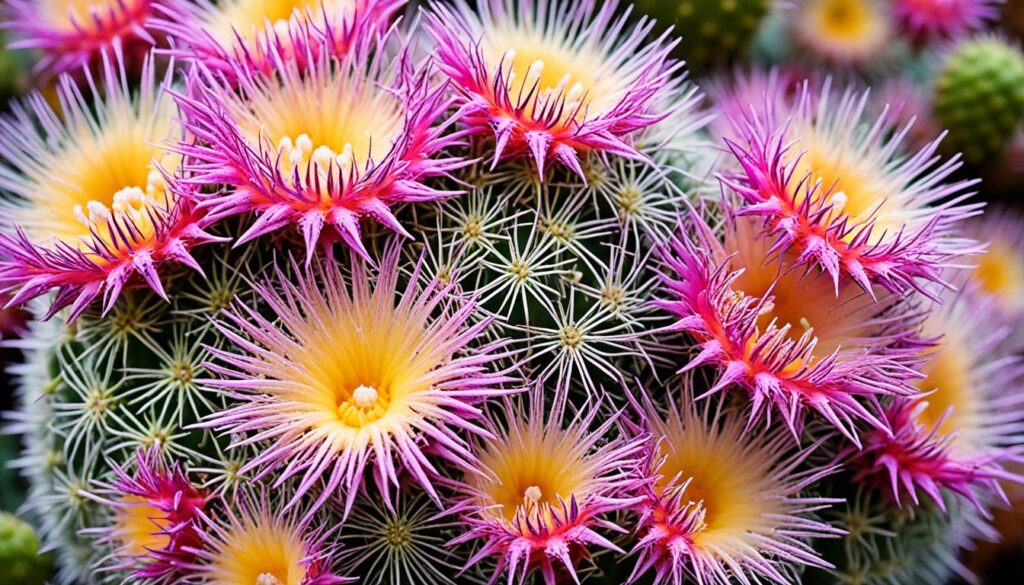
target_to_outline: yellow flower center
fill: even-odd
[[[1024,264],[1021,260],[1021,252],[1002,242],[994,241],[989,244],[987,252],[976,259],[977,264],[972,277],[986,293],[998,295],[1016,294],[1024,284]]]
[[[307,321],[295,322],[290,331],[304,351],[282,363],[282,378],[296,382],[294,390],[281,390],[280,397],[315,415],[318,431],[350,438],[364,437],[368,427],[377,425],[385,431],[393,426],[403,427],[413,414],[411,404],[427,399],[432,381],[429,374],[450,357],[426,343],[425,315],[410,312],[407,306],[393,307],[394,300],[385,293],[372,297],[343,298],[346,293],[339,292],[331,302],[318,298],[308,308],[310,315]],[[290,349],[281,346],[281,352],[290,353]]]
[[[46,22],[65,32],[72,32],[76,30],[76,26],[89,33],[103,32],[95,25],[93,14],[97,15],[105,22],[112,13],[116,15],[137,10],[138,6],[142,4],[142,0],[126,0],[122,3],[118,0],[40,0],[39,5],[39,13]]]
[[[219,585],[301,585],[306,575],[306,569],[303,563],[306,553],[301,537],[293,527],[276,522],[269,518],[258,518],[244,526],[229,528],[222,548],[215,553],[210,564],[210,581]]]
[[[257,579],[256,585],[285,585],[279,578],[272,574],[268,573],[262,573]]]
[[[336,186],[338,173],[347,179],[352,173],[365,171],[371,162],[381,162],[401,136],[404,124],[402,104],[392,95],[376,87],[371,81],[351,78],[358,72],[318,72],[312,75],[263,88],[244,104],[245,110],[236,114],[251,144],[258,144],[261,139],[276,151],[279,169],[286,181],[292,182],[296,171],[303,183],[310,184],[313,179],[307,180],[307,168],[320,175],[321,194],[326,200],[327,176],[334,175]]]
[[[26,179],[35,191],[24,194],[31,204],[17,219],[31,240],[40,246],[54,247],[59,241],[88,253],[88,244],[98,239],[116,254],[124,255],[146,244],[155,234],[153,218],[160,219],[173,202],[162,175],[153,162],[158,161],[170,173],[180,165],[180,157],[161,151],[160,144],[174,132],[174,109],[169,99],[135,106],[125,98],[113,98],[96,127],[80,117],[74,118],[68,131],[69,139],[64,147],[39,163],[38,167],[26,168]],[[128,246],[111,236],[111,223],[116,219],[118,224],[129,222],[135,226],[140,242]]]
[[[857,41],[872,33],[879,17],[869,1],[863,0],[819,0],[810,6],[811,21],[817,24],[820,35],[843,41]]]
[[[917,420],[928,430],[932,429],[938,422],[942,416],[947,415],[937,430],[942,437],[960,429],[964,420],[970,414],[973,390],[970,379],[970,363],[963,350],[957,347],[957,341],[952,341],[936,349],[932,352],[929,360],[922,370],[926,377],[917,383],[920,390],[933,393],[924,398],[926,406],[920,413]]]
[[[162,550],[170,544],[170,535],[159,533],[166,529],[165,513],[156,507],[146,504],[143,498],[132,496],[122,498],[122,502],[129,505],[117,508],[116,515],[117,534],[127,553],[131,555],[142,556],[147,555],[149,550]]]
[[[338,420],[347,426],[354,428],[360,428],[383,417],[388,412],[388,394],[381,394],[374,386],[359,385],[350,393],[343,390],[339,395]]]
[[[301,19],[310,14],[316,23],[318,17],[322,19],[324,12],[328,15],[343,14],[354,8],[354,0],[229,0],[219,3],[216,10],[207,13],[204,29],[223,47],[236,46],[239,36],[245,46],[250,46],[265,29],[267,23],[273,26],[279,33],[286,32],[289,23],[297,12]],[[282,38],[288,38],[286,34]]]
[[[520,511],[532,520],[553,527],[552,509],[561,513],[560,497],[567,505],[574,495],[578,501],[588,494],[587,481],[589,466],[568,435],[555,429],[525,428],[514,428],[506,441],[497,441],[488,445],[488,449],[481,454],[481,463],[495,474],[496,480],[473,476],[466,478],[478,486],[486,498],[482,503],[487,513],[511,522]]]
[[[759,331],[764,332],[773,321],[776,329],[789,325],[787,335],[790,340],[797,341],[813,326],[813,334],[817,341],[815,357],[824,357],[842,347],[844,342],[866,334],[864,321],[872,299],[854,287],[842,287],[838,299],[831,279],[827,275],[807,274],[798,269],[794,270],[785,256],[782,262],[766,262],[769,241],[758,233],[760,226],[748,221],[738,221],[735,232],[728,233],[726,246],[729,253],[735,252],[732,269],[744,271],[733,284],[739,294],[762,299],[770,294],[773,298],[764,305],[758,319]],[[804,364],[798,360],[787,367],[793,371],[800,369]],[[752,350],[758,339],[752,338],[747,349]]]
[[[862,158],[862,154],[835,147],[835,140],[821,135],[820,131],[810,127],[794,127],[794,136],[798,141],[792,152],[794,156],[801,153],[796,180],[808,176],[810,184],[817,184],[818,188],[813,194],[813,205],[831,205],[830,219],[835,220],[845,215],[850,216],[850,226],[871,220],[874,225],[869,244],[877,243],[885,231],[889,236],[899,231],[906,219],[892,196],[900,191],[900,186],[889,184],[884,169]],[[797,203],[802,203],[808,194],[802,189],[796,195]]]
[[[661,444],[661,452],[664,462],[659,470],[660,479],[655,488],[664,493],[674,479],[677,490],[687,479],[691,480],[682,495],[682,504],[701,505],[705,512],[703,529],[695,536],[695,544],[702,546],[743,538],[747,533],[760,527],[765,516],[781,512],[781,507],[769,499],[760,497],[765,489],[767,462],[763,455],[744,446],[742,426],[733,424],[721,429],[718,434],[694,418],[682,425],[678,419],[669,422],[663,430],[665,439]]]
[[[554,104],[556,99],[563,99],[565,103],[561,123],[582,119],[585,109],[592,115],[602,113],[614,105],[614,100],[618,93],[610,83],[601,53],[589,44],[573,47],[566,46],[566,40],[545,35],[542,31],[526,30],[517,27],[515,23],[506,23],[485,35],[483,46],[485,60],[491,72],[497,71],[499,64],[513,103],[533,92],[527,104],[527,112],[535,105]]]

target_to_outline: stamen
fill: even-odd
[[[544,62],[540,60],[536,60],[530,67],[524,80],[523,87],[524,91],[529,91],[539,82],[544,66]]]
[[[543,494],[540,488],[535,485],[530,485],[524,492],[524,504],[529,508],[537,505],[537,504],[541,499]]]
[[[255,585],[285,585],[282,581],[274,575],[269,573],[263,573],[257,577]]]
[[[843,211],[845,207],[848,202],[848,198],[845,192],[839,191],[831,196],[832,208],[834,212],[838,213]]]
[[[377,402],[379,395],[378,390],[371,386],[359,385],[353,393],[353,400],[356,406],[362,408],[368,408],[372,406]]]

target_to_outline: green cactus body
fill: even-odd
[[[50,571],[50,562],[48,558],[40,555],[40,542],[31,526],[12,515],[4,513],[0,515],[0,582],[24,585],[41,585],[46,582]]]
[[[674,32],[683,39],[675,52],[687,61],[691,69],[699,71],[721,66],[742,55],[756,35],[762,21],[769,12],[772,2],[768,0],[641,0],[637,2],[637,11],[650,15],[665,26],[674,25]]]
[[[949,133],[946,143],[948,150],[962,152],[965,159],[972,164],[980,165],[1002,152],[1024,119],[1024,56],[1018,48],[996,38],[984,38],[967,41],[957,46],[947,58],[937,79],[934,109],[936,118]]]

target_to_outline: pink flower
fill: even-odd
[[[205,424],[235,436],[235,445],[266,444],[259,456],[247,462],[239,473],[254,473],[254,481],[266,480],[278,487],[292,477],[299,478],[295,494],[286,507],[291,508],[316,486],[317,507],[331,496],[343,497],[346,516],[362,487],[364,471],[370,470],[384,502],[391,506],[391,488],[399,486],[399,474],[404,472],[437,501],[433,480],[440,472],[427,456],[427,449],[463,469],[477,466],[466,437],[490,433],[476,421],[481,415],[479,403],[489,397],[509,393],[501,386],[511,379],[487,369],[496,360],[507,355],[498,343],[477,344],[490,321],[471,321],[476,305],[455,295],[452,287],[433,282],[417,290],[418,265],[404,290],[399,291],[398,245],[391,245],[373,278],[364,262],[356,260],[349,276],[343,275],[333,261],[296,270],[295,278],[278,271],[276,281],[257,286],[258,295],[274,317],[272,321],[255,309],[238,303],[216,325],[237,346],[233,351],[212,349],[219,361],[207,367],[221,376],[209,384],[228,393],[239,404],[209,416]]]
[[[775,67],[768,70],[754,67],[748,71],[738,70],[718,76],[708,81],[709,98],[718,114],[711,124],[711,130],[716,140],[730,140],[735,141],[743,137],[732,120],[742,120],[757,111],[769,111],[781,117],[785,114],[800,95],[807,75],[802,71],[789,68],[784,69]],[[772,119],[771,124],[785,124],[785,119]]]
[[[337,576],[331,571],[333,556],[338,546],[328,543],[335,530],[298,518],[296,513],[282,513],[270,500],[268,494],[264,493],[258,497],[245,495],[222,506],[222,514],[217,515],[202,513],[199,534],[201,546],[191,550],[198,560],[189,565],[190,574],[185,583],[197,585],[339,585],[351,582],[355,579]]]
[[[893,9],[900,25],[917,41],[942,40],[957,39],[972,31],[982,29],[988,22],[996,20],[999,16],[999,6],[1002,0],[894,0]]]
[[[561,574],[576,580],[575,565],[592,545],[625,554],[597,530],[625,531],[604,517],[609,513],[636,505],[637,499],[625,496],[632,484],[631,475],[643,443],[613,436],[618,416],[607,416],[596,422],[603,406],[599,403],[586,403],[577,414],[569,413],[566,393],[558,389],[545,409],[544,389],[539,385],[530,392],[527,405],[506,401],[500,419],[507,422],[492,436],[479,438],[475,451],[483,473],[468,473],[460,484],[459,509],[469,529],[454,540],[453,544],[480,539],[483,543],[467,564],[467,569],[488,557],[497,557],[497,566],[488,583],[496,583],[507,573],[509,583],[523,583],[531,572],[539,571],[547,585],[554,585]]]
[[[887,0],[802,0],[790,20],[793,38],[810,50],[810,54],[832,64],[843,66],[869,65],[885,56],[886,51],[892,47],[894,27]]]
[[[1009,504],[1000,482],[1024,483],[1024,477],[1007,469],[1007,463],[1021,463],[1020,448],[1024,441],[1024,399],[1017,390],[1024,381],[1024,367],[1019,356],[1019,341],[1011,339],[1012,328],[1004,323],[994,299],[977,297],[969,293],[958,295],[946,293],[944,306],[936,309],[924,324],[925,333],[939,338],[938,344],[926,350],[925,378],[917,384],[925,393],[917,398],[900,398],[886,408],[886,418],[892,429],[892,435],[871,431],[866,436],[863,451],[855,453],[852,465],[858,471],[858,479],[879,483],[899,505],[908,499],[916,506],[919,502],[919,490],[927,495],[942,509],[946,509],[941,490],[947,489],[970,501],[982,512],[992,499],[981,496],[988,493]]]
[[[971,258],[973,268],[970,279],[975,292],[980,295],[994,298],[993,303],[1003,312],[1004,316],[1019,323],[1024,315],[1024,215],[1006,208],[988,207],[984,216],[968,223],[964,230],[966,234],[987,244],[984,253]]]
[[[680,319],[671,329],[692,334],[700,352],[681,369],[685,371],[707,363],[718,367],[719,379],[704,396],[724,392],[735,385],[746,391],[751,400],[750,425],[776,411],[794,436],[799,436],[808,409],[827,420],[856,445],[861,441],[853,423],[861,421],[888,433],[879,398],[914,394],[916,355],[920,342],[912,336],[917,313],[891,295],[881,296],[877,301],[844,278],[837,289],[825,275],[800,269],[798,257],[777,250],[759,222],[750,218],[726,219],[723,244],[700,217],[693,217],[693,239],[683,234],[670,241],[662,253],[665,264],[663,287],[670,297],[657,304]]]
[[[743,199],[737,214],[762,217],[777,239],[777,247],[796,250],[801,264],[817,264],[836,281],[848,275],[872,295],[874,283],[896,293],[914,290],[934,297],[926,282],[941,282],[941,269],[956,258],[979,251],[975,243],[958,236],[955,230],[964,219],[979,212],[980,204],[964,204],[977,180],[945,182],[961,165],[958,157],[942,162],[936,153],[941,136],[913,154],[903,153],[903,141],[911,126],[896,127],[888,110],[871,123],[864,118],[868,94],[859,95],[850,90],[836,96],[827,81],[819,94],[805,87],[789,112],[774,111],[779,101],[767,100],[763,108],[732,120],[740,139],[726,141],[742,169],[725,177],[724,183]]]
[[[392,206],[404,202],[436,200],[456,193],[438,190],[424,183],[426,178],[442,176],[464,164],[460,158],[436,156],[461,140],[458,133],[449,132],[446,114],[451,102],[444,89],[431,87],[428,68],[414,68],[404,47],[396,56],[369,36],[358,48],[343,56],[307,53],[301,60],[281,54],[274,46],[270,53],[275,73],[270,78],[237,63],[232,64],[232,83],[222,75],[199,66],[192,76],[187,93],[175,95],[184,112],[186,125],[201,141],[181,146],[193,174],[185,185],[194,188],[210,184],[226,184],[230,189],[204,197],[201,206],[217,219],[254,211],[257,219],[238,240],[239,244],[286,226],[298,227],[306,242],[308,261],[322,237],[325,245],[339,238],[364,257],[368,257],[361,240],[360,219],[371,218],[402,235],[409,235],[392,213]],[[311,41],[302,44],[309,49],[318,45]],[[317,35],[308,29],[301,34]]]
[[[807,495],[808,489],[837,468],[807,466],[807,459],[821,441],[801,450],[793,448],[791,439],[782,427],[752,433],[738,412],[708,406],[698,410],[688,380],[679,398],[672,400],[666,417],[644,394],[634,406],[642,419],[637,431],[648,437],[644,463],[640,468],[643,500],[635,507],[640,515],[636,531],[638,536],[633,552],[637,559],[629,584],[653,570],[655,585],[695,582],[710,585],[727,585],[734,582],[796,583],[787,567],[797,565],[832,568],[808,542],[810,538],[835,538],[843,532],[818,520],[810,513],[841,501]]]
[[[494,165],[504,158],[532,156],[541,178],[550,161],[555,160],[585,179],[579,156],[590,151],[640,159],[645,157],[630,143],[633,135],[672,114],[667,98],[681,87],[680,64],[667,57],[674,44],[666,34],[653,40],[648,39],[655,23],[642,17],[634,28],[627,25],[628,14],[618,13],[618,0],[605,2],[554,0],[482,0],[477,10],[464,0],[456,0],[451,6],[435,2],[428,14],[428,29],[434,39],[440,68],[450,77],[460,97],[461,121],[475,132],[494,134]]]
[[[248,68],[269,74],[275,66],[274,53],[293,59],[302,59],[308,54],[318,56],[322,51],[335,56],[341,56],[356,47],[368,37],[385,31],[396,13],[405,4],[405,0],[229,0],[214,3],[209,0],[164,0],[157,8],[158,15],[151,23],[153,28],[164,32],[177,44],[172,52],[180,58],[200,61],[209,69],[230,77],[235,73],[234,63],[245,63]],[[309,35],[308,30],[320,31],[319,35]]]
[[[123,68],[104,59],[102,86],[91,82],[95,104],[90,105],[68,77],[63,78],[58,91],[62,113],[56,113],[38,93],[0,122],[0,204],[3,232],[0,236],[0,286],[6,291],[15,291],[9,305],[16,305],[55,289],[57,294],[46,318],[70,304],[71,321],[102,295],[104,312],[109,311],[126,285],[140,279],[162,297],[167,298],[158,274],[161,264],[175,262],[200,270],[190,253],[192,246],[217,240],[203,230],[210,220],[187,198],[178,196],[190,189],[173,187],[179,182],[180,156],[161,149],[161,143],[179,137],[174,104],[157,85],[151,60],[145,64],[139,94],[131,95]]]
[[[207,503],[207,496],[191,483],[177,462],[169,465],[156,447],[136,452],[136,466],[133,475],[115,465],[116,480],[111,484],[100,484],[101,491],[87,496],[114,509],[114,525],[91,531],[101,536],[101,542],[112,543],[116,549],[104,562],[104,570],[130,571],[133,577],[155,584],[175,585],[183,575],[183,567],[193,560],[194,554],[189,549],[201,544],[196,525]]]
[[[9,0],[6,4],[8,20],[2,26],[17,32],[22,38],[10,44],[13,49],[41,49],[43,57],[35,67],[38,71],[53,75],[79,70],[88,65],[100,63],[102,54],[130,54],[140,50],[144,51],[157,42],[145,28],[158,0],[91,0],[87,2],[73,2],[46,0]]]

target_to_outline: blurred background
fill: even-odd
[[[963,152],[966,161],[959,178],[982,177],[978,197],[1000,208],[1024,211],[1024,83],[1024,0],[685,0],[638,0],[632,18],[655,18],[662,33],[671,25],[682,41],[675,50],[678,58],[686,60],[692,79],[709,94],[705,107],[714,108],[715,88],[736,87],[737,80],[774,75],[785,84],[810,79],[812,84],[831,78],[834,86],[872,87],[872,107],[894,109],[903,120],[916,119],[911,137],[925,142],[947,129],[946,153]],[[978,576],[981,583],[1016,585],[1024,582],[1024,490],[1009,491],[1015,505],[999,513],[994,522],[1005,537],[1001,543],[977,543],[974,550],[966,551],[964,561]],[[5,111],[31,91],[53,96],[54,75],[37,65],[40,55],[28,50],[7,50],[10,35],[0,29],[0,106]],[[17,340],[26,316],[16,309],[0,311],[0,365],[0,412],[12,408],[7,366],[19,360]],[[24,499],[25,485],[7,464],[18,457],[19,446],[16,437],[0,435],[0,510],[15,513]],[[27,527],[4,515],[0,521],[0,564],[10,551],[38,545]],[[101,4],[101,0],[36,0],[55,4]]]

